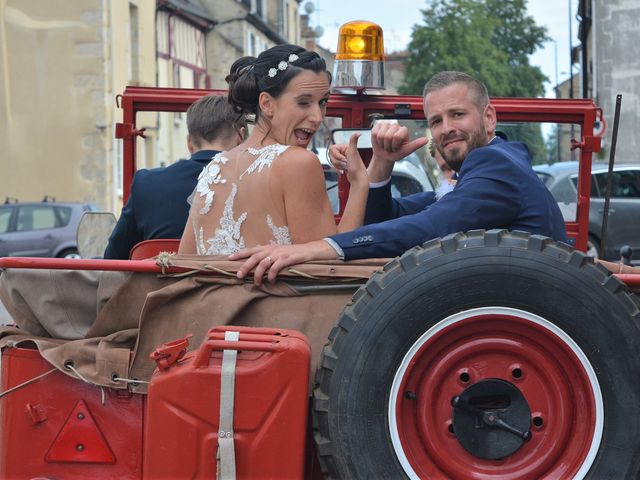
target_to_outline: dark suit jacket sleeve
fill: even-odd
[[[134,208],[137,188],[141,182],[140,174],[144,171],[140,171],[135,174],[131,187],[130,196],[126,204],[123,208],[119,219],[111,235],[106,249],[104,255],[104,259],[128,259],[131,249],[138,243],[144,239],[143,232],[140,231],[136,219]]]
[[[470,168],[469,174],[459,182],[456,188],[441,199],[416,213],[407,215],[380,223],[364,226],[352,231],[330,237],[343,249],[346,259],[395,257],[407,250],[434,238],[442,237],[450,233],[486,228],[507,228],[518,213],[520,206],[519,186],[505,170],[505,163],[498,161],[488,161],[482,156],[469,157],[464,162],[483,162],[476,170]]]
[[[378,223],[384,221],[395,218],[416,213],[422,210],[436,201],[434,192],[421,192],[397,199],[392,198],[391,191],[391,183],[389,183],[383,187],[371,188],[369,191],[366,208],[364,224]]]

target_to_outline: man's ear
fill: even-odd
[[[275,105],[275,100],[269,93],[265,92],[261,92],[259,95],[259,107],[262,114],[269,118],[273,116]]]
[[[495,108],[492,104],[488,104],[485,109],[483,117],[484,124],[488,135],[492,137],[495,133],[497,122],[497,116]]]
[[[190,154],[193,154],[199,150],[194,144],[192,137],[189,133],[187,136],[187,144],[188,150]]]
[[[233,134],[229,136],[229,140],[230,146],[225,149],[230,149],[235,147],[243,143],[246,139],[246,127],[240,127],[233,130]]]

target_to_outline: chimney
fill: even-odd
[[[301,38],[303,42],[302,46],[306,49],[310,51],[316,51],[316,34],[313,28],[312,29],[309,25],[310,18],[309,15],[304,14],[300,15],[301,29]]]

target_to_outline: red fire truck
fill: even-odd
[[[637,478],[640,471],[640,384],[635,376],[640,370],[640,276],[622,265],[616,274],[586,256],[592,154],[600,151],[600,138],[593,133],[602,112],[588,99],[492,98],[500,124],[517,136],[518,128],[542,123],[572,125],[579,136],[572,141],[580,162],[574,218],[566,223],[572,247],[538,235],[500,230],[461,232],[427,242],[387,262],[353,263],[343,276],[340,264],[298,266],[282,278],[301,292],[313,291],[319,300],[306,313],[321,309],[337,291],[350,297],[331,324],[321,358],[311,359],[313,382],[309,388],[310,346],[305,335],[283,326],[273,314],[259,327],[230,322],[210,328],[197,342],[187,337],[193,332],[177,303],[163,303],[156,294],[197,269],[199,279],[233,274],[232,262],[178,262],[163,253],[152,259],[120,261],[13,258],[0,259],[0,268],[133,272],[131,277],[155,285],[143,300],[121,291],[102,308],[113,308],[112,317],[126,316],[127,310],[151,311],[132,340],[125,329],[85,339],[75,357],[51,364],[44,344],[66,349],[72,340],[25,338],[15,329],[2,329],[0,420],[0,478],[8,478],[300,478],[452,478],[456,479]],[[334,129],[369,129],[373,121],[394,120],[425,131],[421,97],[369,94],[363,88],[331,95],[326,114]],[[123,121],[116,130],[124,145],[124,200],[136,166],[137,113],[142,112],[183,112],[196,99],[212,91],[130,87],[121,95]],[[349,62],[342,78],[367,73],[375,81],[380,58],[374,51],[367,56],[337,58]],[[154,345],[152,359],[142,358],[147,333],[161,330],[174,320],[182,326]],[[113,347],[124,360],[123,372],[104,367],[101,348]],[[151,246],[135,258],[152,256],[171,243]],[[204,306],[211,316],[225,314],[216,303]],[[343,204],[349,189],[344,178],[338,184]],[[272,301],[267,294],[241,305]],[[197,309],[208,300],[200,296],[193,319],[204,314]],[[355,32],[371,36],[370,23]],[[91,359],[82,369],[78,362],[84,355]],[[232,287],[250,292],[248,283]],[[83,347],[94,342],[91,356]]]

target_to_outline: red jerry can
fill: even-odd
[[[304,478],[305,448],[309,395],[308,391],[310,356],[309,342],[303,334],[292,330],[227,326],[212,328],[198,350],[181,357],[186,348],[186,339],[163,345],[151,355],[159,365],[153,375],[148,391],[144,438],[143,479],[203,478],[228,478],[234,475],[237,479],[277,478]]]
[[[70,377],[52,367],[35,349],[17,348],[4,348],[1,354],[0,383],[3,394],[0,400],[0,479],[52,478],[77,479],[100,478],[141,479],[143,396],[124,391],[98,387]]]

